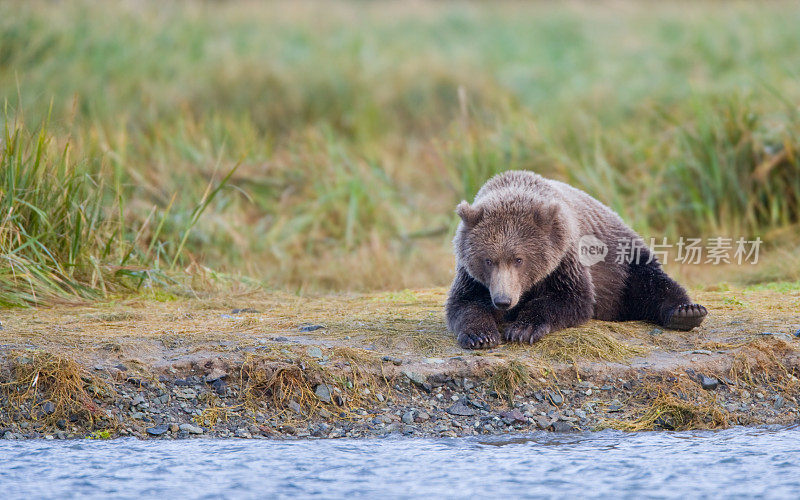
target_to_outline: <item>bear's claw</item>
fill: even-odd
[[[688,331],[700,325],[706,316],[708,312],[706,308],[699,304],[682,304],[672,309],[668,316],[666,323],[664,326],[671,329]]]
[[[540,339],[550,332],[550,326],[546,324],[535,325],[533,324],[522,322],[516,322],[506,328],[504,334],[506,341],[518,342],[532,344]]]
[[[469,349],[486,349],[494,347],[500,344],[500,337],[499,332],[463,332],[458,335],[458,341],[462,348]]]

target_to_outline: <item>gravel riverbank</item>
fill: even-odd
[[[404,292],[402,296],[365,296],[309,301],[298,315],[296,299],[277,296],[249,298],[244,306],[233,308],[228,303],[190,300],[167,303],[134,303],[15,311],[3,317],[0,404],[0,437],[7,439],[135,436],[144,439],[209,437],[240,438],[328,438],[396,435],[447,437],[523,433],[538,430],[569,432],[611,427],[628,430],[714,428],[736,425],[787,424],[799,422],[800,342],[794,333],[800,326],[796,312],[798,293],[738,292],[743,304],[771,303],[770,314],[760,315],[757,309],[732,309],[724,294],[705,293],[711,314],[705,327],[690,333],[666,332],[641,323],[620,324],[593,322],[581,329],[568,330],[536,346],[505,346],[486,352],[461,351],[443,327],[440,308],[444,290]]]

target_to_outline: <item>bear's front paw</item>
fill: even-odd
[[[547,324],[534,324],[522,321],[517,321],[506,328],[504,335],[507,341],[528,343],[532,344],[540,339],[550,332],[550,326]]]
[[[493,330],[489,329],[481,330],[474,330],[462,331],[458,336],[458,342],[462,348],[469,349],[486,349],[494,347],[500,344],[501,337],[498,330],[496,328]]]

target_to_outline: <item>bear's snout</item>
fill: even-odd
[[[511,305],[512,299],[508,296],[504,295],[500,295],[492,298],[493,305],[498,309],[503,310],[508,310]]]

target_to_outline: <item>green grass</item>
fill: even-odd
[[[181,274],[202,275],[210,268],[294,291],[396,289],[445,284],[453,270],[449,246],[457,201],[471,198],[489,175],[512,168],[531,169],[580,187],[621,213],[625,219],[646,236],[763,236],[800,223],[799,101],[800,97],[800,7],[794,3],[636,3],[632,4],[406,3],[98,2],[3,2],[0,6],[0,99],[7,105],[2,143],[0,301],[19,304],[41,297],[95,296],[108,291],[165,283]]]

